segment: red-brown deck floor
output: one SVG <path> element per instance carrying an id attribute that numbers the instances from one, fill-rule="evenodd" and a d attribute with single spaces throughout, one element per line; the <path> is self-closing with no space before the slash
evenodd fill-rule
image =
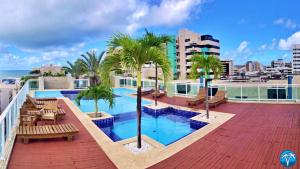
<path id="1" fill-rule="evenodd" d="M 295 152 L 299 160 L 293 168 L 300 168 L 300 104 L 275 104 L 241 103 L 225 103 L 212 110 L 236 114 L 234 117 L 207 135 L 186 148 L 165 160 L 149 168 L 180 168 L 184 169 L 191 168 L 251 168 L 283 168 L 279 162 L 279 155 L 284 149 L 289 149 Z M 187 107 L 186 99 L 178 97 L 164 97 L 158 100 L 160 101 Z M 201 104 L 195 107 L 203 109 L 205 105 Z M 144 97 L 151 98 L 149 95 Z"/>
<path id="2" fill-rule="evenodd" d="M 66 112 L 66 116 L 64 120 L 59 123 L 73 123 L 79 129 L 79 133 L 77 134 L 72 142 L 69 142 L 64 139 L 58 139 L 30 140 L 29 144 L 25 144 L 19 139 L 16 140 L 11 157 L 9 163 L 8 168 L 13 169 L 44 169 L 49 168 L 58 169 L 62 169 L 97 168 L 117 168 L 110 160 L 104 152 L 99 146 L 81 123 L 64 102 L 60 100 L 60 105 Z"/>

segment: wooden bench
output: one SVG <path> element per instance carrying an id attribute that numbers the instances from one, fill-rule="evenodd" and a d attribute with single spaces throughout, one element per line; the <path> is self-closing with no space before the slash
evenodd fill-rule
<path id="1" fill-rule="evenodd" d="M 30 138 L 31 139 L 39 139 L 58 138 L 66 138 L 69 140 L 67 141 L 72 141 L 75 134 L 79 132 L 79 131 L 75 125 L 71 124 L 61 124 L 59 125 L 54 125 L 34 126 L 19 126 L 17 129 L 17 137 L 21 139 L 23 139 L 25 144 L 28 144 Z"/>

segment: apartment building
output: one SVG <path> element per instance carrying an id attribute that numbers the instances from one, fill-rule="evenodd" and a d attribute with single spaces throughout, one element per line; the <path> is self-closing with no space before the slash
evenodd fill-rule
<path id="1" fill-rule="evenodd" d="M 16 85 L 14 84 L 9 84 L 1 83 L 0 81 L 0 114 L 4 111 L 7 106 L 16 94 Z"/>
<path id="2" fill-rule="evenodd" d="M 279 75 L 286 76 L 292 74 L 292 67 L 290 62 L 287 62 L 282 59 L 278 59 L 276 60 L 275 60 L 271 62 L 271 66 L 267 66 L 265 70 L 265 74 L 266 73 L 272 76 L 275 75 Z"/>
<path id="3" fill-rule="evenodd" d="M 166 44 L 166 54 L 171 64 L 171 68 L 172 74 L 174 79 L 178 79 L 177 67 L 177 63 L 176 48 L 176 36 L 171 36 L 171 41 Z"/>
<path id="4" fill-rule="evenodd" d="M 226 77 L 234 75 L 234 65 L 232 60 L 221 60 L 221 61 L 223 68 L 222 76 L 226 76 Z"/>
<path id="5" fill-rule="evenodd" d="M 179 77 L 180 80 L 188 79 L 190 74 L 192 62 L 190 60 L 194 53 L 203 53 L 206 55 L 214 55 L 218 57 L 220 56 L 220 47 L 219 40 L 213 38 L 213 36 L 209 35 L 202 35 L 198 33 L 195 33 L 186 29 L 184 29 L 179 31 L 176 42 L 177 54 L 177 73 Z"/>
<path id="6" fill-rule="evenodd" d="M 294 44 L 292 51 L 293 59 L 292 64 L 293 74 L 300 74 L 300 44 L 296 44 L 295 46 Z"/>

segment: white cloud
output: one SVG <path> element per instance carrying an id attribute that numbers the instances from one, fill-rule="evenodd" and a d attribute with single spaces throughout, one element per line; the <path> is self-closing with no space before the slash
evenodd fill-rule
<path id="1" fill-rule="evenodd" d="M 287 18 L 279 18 L 273 22 L 275 23 L 273 24 L 278 25 L 282 25 L 289 29 L 296 29 L 294 28 L 300 27 L 300 26 L 298 26 L 298 24 L 291 19 Z"/>
<path id="2" fill-rule="evenodd" d="M 244 64 L 246 61 L 251 60 L 251 57 L 253 53 L 249 47 L 249 44 L 251 44 L 247 41 L 242 41 L 239 45 L 235 50 L 227 51 L 224 52 L 223 58 L 225 59 L 229 59 L 234 60 L 235 64 Z"/>
<path id="3" fill-rule="evenodd" d="M 46 0 L 42 1 L 30 0 L 25 1 L 11 0 L 1 0 L 0 11 L 0 34 L 1 40 L 7 43 L 29 48 L 36 48 L 60 45 L 71 45 L 75 43 L 83 42 L 85 39 L 98 38 L 116 31 L 131 32 L 131 33 L 140 28 L 155 26 L 171 26 L 180 24 L 189 19 L 191 15 L 197 11 L 204 0 L 162 0 L 156 4 L 151 3 L 151 1 L 133 0 L 91 0 L 87 1 L 75 0 Z"/>
<path id="4" fill-rule="evenodd" d="M 290 50 L 294 44 L 300 44 L 300 31 L 299 31 L 295 33 L 286 39 L 280 39 L 278 46 L 279 44 L 279 49 L 284 50 Z"/>
<path id="5" fill-rule="evenodd" d="M 270 44 L 265 44 L 261 45 L 258 49 L 258 51 L 273 50 L 276 48 L 277 43 L 277 39 L 275 38 L 273 38 Z"/>
<path id="6" fill-rule="evenodd" d="M 242 41 L 239 46 L 237 50 L 238 52 L 242 52 L 248 47 L 249 43 L 250 42 L 244 41 Z"/>
<path id="7" fill-rule="evenodd" d="M 28 50 L 26 51 L 27 55 L 26 57 L 22 56 L 23 57 L 10 53 L 11 52 L 1 53 L 0 51 L 0 62 L 1 67 L 0 69 L 12 69 L 10 68 L 17 69 L 29 69 L 33 67 L 39 67 L 39 66 L 52 63 L 58 65 L 58 64 L 63 65 L 65 64 L 67 60 L 72 61 L 76 60 L 83 52 L 83 48 L 86 46 L 82 43 L 79 43 L 67 48 L 63 47 L 49 48 L 44 48 L 40 50 Z"/>
<path id="8" fill-rule="evenodd" d="M 283 18 L 278 18 L 278 19 L 274 21 L 274 24 L 280 25 L 285 23 L 285 19 Z"/>

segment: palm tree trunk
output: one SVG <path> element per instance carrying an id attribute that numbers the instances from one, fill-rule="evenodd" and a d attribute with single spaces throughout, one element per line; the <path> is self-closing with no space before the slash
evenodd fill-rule
<path id="1" fill-rule="evenodd" d="M 207 77 L 205 80 L 205 87 L 206 99 L 205 97 L 206 101 L 205 104 L 206 102 L 206 116 L 208 120 L 209 118 L 209 111 L 208 98 L 208 86 Z"/>
<path id="2" fill-rule="evenodd" d="M 98 100 L 95 99 L 94 102 L 95 100 L 95 117 L 98 117 Z"/>
<path id="3" fill-rule="evenodd" d="M 157 69 L 157 62 L 155 65 L 155 92 L 159 91 L 158 90 L 158 69 L 157 71 L 158 67 Z M 155 106 L 157 106 L 157 97 L 155 97 Z"/>
<path id="4" fill-rule="evenodd" d="M 141 70 L 138 70 L 137 75 L 137 148 L 141 148 Z"/>

